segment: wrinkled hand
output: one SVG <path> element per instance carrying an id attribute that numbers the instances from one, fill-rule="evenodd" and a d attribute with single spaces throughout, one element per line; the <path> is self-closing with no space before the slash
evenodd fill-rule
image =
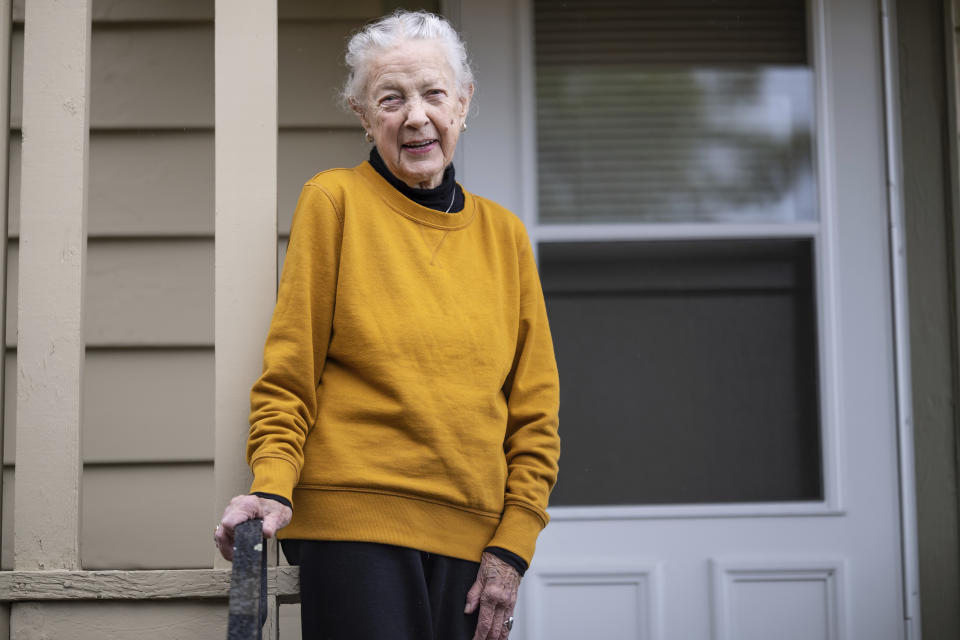
<path id="1" fill-rule="evenodd" d="M 215 543 L 223 557 L 228 560 L 232 560 L 234 541 L 234 530 L 237 525 L 250 519 L 259 518 L 263 520 L 263 534 L 265 538 L 270 538 L 280 529 L 289 524 L 292 517 L 292 509 L 274 500 L 251 495 L 240 495 L 233 498 L 226 508 L 220 523 L 215 532 Z"/>
<path id="2" fill-rule="evenodd" d="M 510 632 L 504 624 L 513 614 L 521 577 L 514 568 L 494 555 L 483 552 L 477 578 L 467 595 L 465 614 L 471 614 L 479 607 L 478 624 L 473 640 L 506 640 Z"/>

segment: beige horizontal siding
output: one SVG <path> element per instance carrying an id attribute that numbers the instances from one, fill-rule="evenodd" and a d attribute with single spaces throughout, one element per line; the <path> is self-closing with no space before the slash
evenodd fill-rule
<path id="1" fill-rule="evenodd" d="M 211 239 L 144 239 L 133 241 L 93 240 L 89 242 L 87 269 L 87 300 L 85 329 L 87 346 L 210 346 L 213 339 L 213 244 Z M 8 251 L 8 269 L 7 346 L 15 345 L 16 336 L 17 270 L 18 248 L 11 240 Z"/>
<path id="2" fill-rule="evenodd" d="M 91 129 L 172 129 L 213 128 L 213 23 L 141 23 L 123 28 L 94 26 L 91 53 Z M 354 116 L 338 107 L 337 89 L 345 76 L 342 60 L 346 34 L 362 25 L 362 21 L 329 23 L 281 23 L 279 30 L 279 119 L 281 127 L 359 127 Z M 23 31 L 16 30 L 12 42 L 12 88 L 11 125 L 19 128 L 22 115 L 22 63 Z"/>
<path id="3" fill-rule="evenodd" d="M 186 238 L 153 239 L 89 240 L 86 319 L 85 329 L 88 348 L 208 348 L 213 346 L 213 241 L 207 238 Z M 18 256 L 17 241 L 10 240 L 8 246 L 7 286 L 8 294 L 6 343 L 8 348 L 16 347 L 17 260 Z M 288 232 L 281 232 L 278 238 L 278 265 L 282 267 Z M 289 218 L 283 223 L 289 228 Z"/>
<path id="4" fill-rule="evenodd" d="M 352 0 L 348 2 L 341 0 L 279 0 L 278 7 L 280 20 L 368 20 L 381 16 L 401 4 L 390 0 Z"/>
<path id="5" fill-rule="evenodd" d="M 317 172 L 334 167 L 351 167 L 366 159 L 371 145 L 363 141 L 363 130 L 358 125 L 348 130 L 328 130 L 306 129 L 285 130 L 280 131 L 278 165 L 278 230 L 281 235 L 288 235 L 294 209 L 303 184 Z"/>
<path id="6" fill-rule="evenodd" d="M 214 524 L 209 516 L 213 495 L 213 464 L 160 464 L 156 465 L 86 465 L 82 479 L 81 563 L 84 569 L 132 569 L 205 568 L 210 566 Z M 13 467 L 4 467 L 3 486 L 3 540 L 12 540 L 13 532 L 11 522 L 14 478 Z M 4 544 L 0 564 L 4 570 L 12 568 L 12 545 Z"/>
<path id="7" fill-rule="evenodd" d="M 212 349 L 192 350 L 166 350 L 93 350 L 86 353 L 86 365 L 83 451 L 85 460 L 91 462 L 213 461 L 213 353 Z M 237 429 L 246 431 L 246 425 L 240 424 Z"/>
<path id="8" fill-rule="evenodd" d="M 213 198 L 213 130 L 168 131 L 96 131 L 91 134 L 89 216 L 88 231 L 91 238 L 112 237 L 212 236 L 214 215 Z M 361 128 L 347 130 L 303 128 L 282 130 L 279 135 L 278 182 L 279 227 L 282 233 L 288 232 L 293 211 L 303 183 L 318 171 L 335 166 L 353 166 L 366 158 L 370 146 L 363 141 Z M 19 233 L 20 136 L 17 131 L 11 141 L 9 234 L 15 238 Z"/>
<path id="9" fill-rule="evenodd" d="M 212 235 L 213 228 L 213 131 L 139 131 L 93 132 L 90 137 L 89 199 L 88 232 L 91 237 L 116 236 L 169 236 Z M 9 205 L 9 234 L 15 237 L 19 235 L 19 190 L 21 138 L 18 130 L 11 138 L 10 200 Z"/>
<path id="10" fill-rule="evenodd" d="M 336 126 L 353 127 L 360 132 L 360 127 L 355 116 L 338 107 L 338 90 L 344 78 L 343 54 L 347 33 L 363 25 L 361 21 L 351 24 L 339 22 L 330 24 L 312 23 L 284 23 L 279 26 L 279 116 L 280 126 Z"/>
<path id="11" fill-rule="evenodd" d="M 213 253 L 208 240 L 139 240 L 122 242 L 100 241 L 90 243 L 87 267 L 86 341 L 88 346 L 196 345 L 203 346 L 211 344 L 213 325 Z"/>
<path id="12" fill-rule="evenodd" d="M 94 26 L 91 48 L 91 103 L 90 126 L 94 128 L 118 127 L 127 128 L 213 127 L 213 24 L 195 23 L 151 25 L 141 24 L 120 29 Z M 13 36 L 11 122 L 16 128 L 20 126 L 22 109 L 22 31 L 15 31 Z"/>
<path id="13" fill-rule="evenodd" d="M 214 15 L 214 4 L 212 0 L 97 0 L 93 5 L 93 18 L 96 22 L 213 20 Z M 377 0 L 352 0 L 348 3 L 341 0 L 279 0 L 278 7 L 280 20 L 305 19 L 334 20 L 351 19 L 367 19 L 379 16 L 388 11 L 396 3 Z M 24 0 L 15 0 L 13 4 L 14 20 L 23 22 Z"/>
<path id="14" fill-rule="evenodd" d="M 214 356 L 212 348 L 190 350 L 174 349 L 91 349 L 86 353 L 82 445 L 84 463 L 212 462 L 213 458 L 213 378 Z M 6 359 L 6 405 L 4 409 L 4 464 L 14 464 L 16 400 L 16 352 L 10 349 Z"/>
<path id="15" fill-rule="evenodd" d="M 281 640 L 302 640 L 302 635 L 300 627 L 300 604 L 293 604 L 289 605 L 281 605 L 279 608 L 279 620 L 280 636 Z"/>
<path id="16" fill-rule="evenodd" d="M 212 539 L 215 522 L 210 521 L 210 506 L 213 500 L 213 464 L 174 465 L 86 466 L 83 476 L 83 519 L 81 533 L 81 561 L 85 569 L 125 568 L 130 569 L 192 568 L 209 567 L 212 559 Z"/>
<path id="17" fill-rule="evenodd" d="M 72 640 L 128 640 L 135 638 L 154 640 L 222 640 L 226 634 L 228 610 L 225 602 L 205 602 L 178 601 L 174 602 L 81 602 L 25 603 L 16 605 L 14 619 L 21 629 L 31 629 L 30 638 L 68 638 Z"/>

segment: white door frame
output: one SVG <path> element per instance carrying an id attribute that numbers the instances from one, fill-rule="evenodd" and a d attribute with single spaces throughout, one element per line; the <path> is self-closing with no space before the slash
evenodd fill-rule
<path id="1" fill-rule="evenodd" d="M 899 474 L 904 606 L 907 640 L 917 640 L 921 638 L 919 561 L 913 417 L 908 285 L 902 178 L 898 67 L 896 23 L 896 0 L 880 0 L 884 85 L 884 109 L 885 113 L 888 220 L 890 231 L 890 243 L 894 334 L 897 429 L 899 448 Z"/>
<path id="2" fill-rule="evenodd" d="M 629 239 L 694 239 L 748 237 L 797 237 L 814 239 L 817 277 L 821 376 L 821 411 L 824 496 L 823 502 L 722 505 L 626 507 L 556 507 L 549 509 L 553 520 L 633 519 L 749 515 L 844 515 L 845 503 L 840 466 L 844 456 L 844 442 L 839 424 L 842 399 L 838 391 L 839 372 L 837 274 L 837 193 L 833 180 L 837 167 L 832 166 L 835 141 L 832 112 L 834 77 L 830 51 L 828 15 L 837 8 L 828 0 L 808 0 L 812 59 L 816 75 L 816 157 L 820 216 L 818 222 L 783 225 L 570 225 L 537 225 L 537 179 L 532 18 L 530 0 L 516 0 L 512 15 L 497 16 L 504 28 L 495 35 L 507 51 L 503 60 L 488 60 L 477 70 L 480 84 L 477 103 L 484 120 L 494 120 L 517 145 L 511 157 L 484 148 L 497 143 L 476 130 L 464 137 L 460 145 L 468 150 L 457 163 L 474 191 L 495 197 L 518 214 L 527 225 L 535 249 L 539 241 Z M 875 0 L 882 20 L 882 60 L 887 191 L 884 195 L 889 232 L 891 349 L 896 397 L 896 424 L 902 575 L 907 638 L 919 638 L 919 589 L 909 341 L 901 184 L 897 66 L 894 12 L 896 0 Z M 447 0 L 442 7 L 463 28 L 468 42 L 495 34 L 470 31 L 471 16 L 506 11 L 501 7 L 464 7 L 462 0 Z M 471 176 L 470 166 L 497 157 L 497 167 Z M 513 80 L 497 86 L 487 79 Z"/>

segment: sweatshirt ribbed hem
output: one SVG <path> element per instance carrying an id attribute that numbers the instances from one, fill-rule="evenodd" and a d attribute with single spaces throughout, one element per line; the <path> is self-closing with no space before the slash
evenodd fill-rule
<path id="1" fill-rule="evenodd" d="M 297 506 L 292 522 L 279 533 L 281 538 L 370 542 L 401 546 L 477 562 L 500 523 L 500 515 L 466 509 L 427 500 L 387 493 L 372 493 L 357 489 L 321 488 L 298 487 L 294 491 L 294 501 Z"/>

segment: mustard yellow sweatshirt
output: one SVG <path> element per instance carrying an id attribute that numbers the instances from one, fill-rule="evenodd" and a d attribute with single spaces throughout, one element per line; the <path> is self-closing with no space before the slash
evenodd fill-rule
<path id="1" fill-rule="evenodd" d="M 292 500 L 294 516 L 280 537 L 386 543 L 477 561 L 486 546 L 503 547 L 530 563 L 537 536 L 548 520 L 545 508 L 558 471 L 558 376 L 541 287 L 523 223 L 503 207 L 465 191 L 464 210 L 445 214 L 416 204 L 395 190 L 366 161 L 354 168 L 324 171 L 306 183 L 296 209 L 273 317 L 265 345 L 263 373 L 252 389 L 248 460 L 255 476 L 251 491 L 274 493 Z"/>

